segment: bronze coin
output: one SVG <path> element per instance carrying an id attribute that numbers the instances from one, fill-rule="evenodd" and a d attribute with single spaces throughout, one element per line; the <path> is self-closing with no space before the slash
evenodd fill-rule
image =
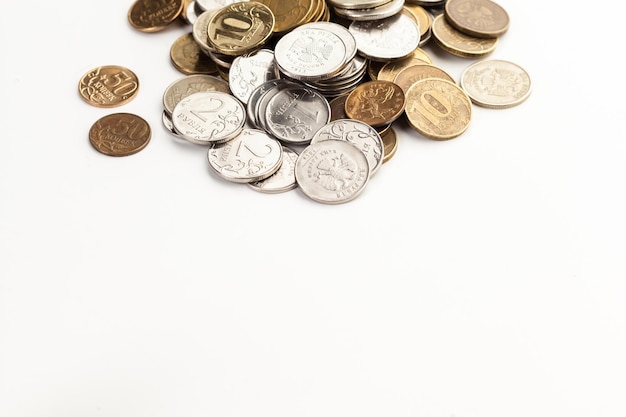
<path id="1" fill-rule="evenodd" d="M 436 43 L 444 50 L 454 55 L 469 58 L 477 58 L 486 56 L 494 51 L 498 42 L 498 38 L 479 38 L 471 36 L 459 31 L 451 26 L 443 14 L 441 14 L 434 19 L 432 26 L 432 33 Z"/>
<path id="2" fill-rule="evenodd" d="M 383 157 L 383 164 L 389 161 L 396 153 L 398 146 L 398 141 L 397 136 L 392 127 L 385 132 L 381 136 L 383 143 L 383 150 L 384 148 Z"/>
<path id="3" fill-rule="evenodd" d="M 128 113 L 115 113 L 103 117 L 94 123 L 89 132 L 89 139 L 91 144 L 97 151 L 110 156 L 125 156 L 133 154 L 145 148 L 150 140 L 151 136 L 151 130 L 149 124 L 142 118 L 136 115 Z"/>
<path id="4" fill-rule="evenodd" d="M 407 105 L 405 111 L 409 124 L 418 132 L 424 136 L 436 140 L 445 140 L 455 138 L 464 132 L 469 125 L 472 112 L 471 101 L 465 92 L 455 83 L 440 78 L 428 78 L 417 82 L 408 89 L 406 96 Z"/>
<path id="5" fill-rule="evenodd" d="M 328 102 L 331 109 L 331 121 L 348 118 L 345 112 L 345 104 L 348 94 L 344 94 L 334 98 Z"/>
<path id="6" fill-rule="evenodd" d="M 145 32 L 154 32 L 162 30 L 171 23 L 176 20 L 177 17 L 181 15 L 185 4 L 184 0 L 136 0 L 129 9 L 128 16 L 129 23 L 137 30 Z"/>
<path id="7" fill-rule="evenodd" d="M 406 68 L 415 65 L 424 64 L 428 65 L 429 63 L 419 58 L 415 58 L 411 55 L 410 57 L 392 61 L 386 63 L 380 70 L 378 74 L 378 80 L 391 81 L 392 83 L 397 74 Z"/>
<path id="8" fill-rule="evenodd" d="M 509 17 L 506 11 L 498 4 L 490 0 L 448 0 L 445 5 L 445 16 L 448 22 L 458 30 L 470 36 L 481 38 L 493 38 L 501 35 L 507 31 L 509 26 Z"/>
<path id="9" fill-rule="evenodd" d="M 456 82 L 450 75 L 440 68 L 433 65 L 424 64 L 422 65 L 413 65 L 405 68 L 396 74 L 393 82 L 400 86 L 405 93 L 405 95 L 410 86 L 420 80 L 427 78 L 441 78 L 452 82 Z"/>
<path id="10" fill-rule="evenodd" d="M 373 127 L 390 124 L 395 120 L 403 113 L 405 104 L 405 97 L 404 93 L 400 87 L 392 82 L 377 80 L 375 81 L 369 81 L 359 85 L 348 95 L 345 105 L 345 111 L 349 118 L 362 121 Z"/>
<path id="11" fill-rule="evenodd" d="M 195 74 L 217 74 L 218 69 L 216 63 L 206 54 L 201 50 L 200 46 L 195 40 L 192 33 L 188 33 L 178 38 L 172 45 L 170 49 L 170 57 L 173 64 L 177 69 L 184 74 L 190 75 Z"/>
<path id="12" fill-rule="evenodd" d="M 268 6 L 274 15 L 275 21 L 275 25 L 273 31 L 276 33 L 284 33 L 293 29 L 305 22 L 305 19 L 313 13 L 317 8 L 318 2 L 311 0 L 295 0 L 291 1 L 279 0 L 257 0 L 258 2 Z"/>
<path id="13" fill-rule="evenodd" d="M 110 65 L 95 68 L 86 73 L 81 79 L 78 87 L 80 95 L 86 102 L 96 107 L 105 108 L 117 107 L 133 99 L 138 91 L 139 85 L 138 77 L 130 69 L 120 66 Z"/>

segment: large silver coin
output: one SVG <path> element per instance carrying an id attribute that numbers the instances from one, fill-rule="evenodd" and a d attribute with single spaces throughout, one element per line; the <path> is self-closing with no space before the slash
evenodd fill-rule
<path id="1" fill-rule="evenodd" d="M 168 133 L 169 133 L 176 138 L 180 140 L 185 140 L 176 130 L 174 127 L 171 117 L 170 113 L 169 115 L 165 110 L 162 113 L 162 122 L 164 127 Z"/>
<path id="2" fill-rule="evenodd" d="M 281 79 L 275 86 L 269 89 L 258 99 L 257 104 L 255 108 L 255 119 L 257 127 L 262 129 L 271 134 L 271 133 L 268 129 L 266 121 L 266 110 L 269 103 L 272 98 L 277 94 L 284 89 L 296 86 L 299 86 L 293 82 L 286 80 Z"/>
<path id="3" fill-rule="evenodd" d="M 341 38 L 329 30 L 314 27 L 310 28 L 303 26 L 284 35 L 277 43 L 274 50 L 276 61 L 281 71 L 290 77 L 299 80 L 316 80 L 330 78 L 342 69 L 346 63 L 346 47 Z"/>
<path id="4" fill-rule="evenodd" d="M 211 91 L 218 91 L 230 94 L 230 89 L 228 83 L 224 80 L 214 76 L 202 74 L 195 74 L 180 78 L 169 85 L 166 89 L 163 96 L 163 105 L 165 110 L 171 115 L 174 108 L 177 103 L 184 98 L 196 92 Z"/>
<path id="5" fill-rule="evenodd" d="M 257 123 L 256 114 L 258 103 L 260 98 L 270 89 L 276 86 L 282 81 L 278 79 L 265 82 L 258 86 L 251 92 L 250 96 L 246 105 L 247 115 L 247 120 L 251 125 L 260 128 L 262 127 Z"/>
<path id="6" fill-rule="evenodd" d="M 384 152 L 384 146 L 381 137 L 377 131 L 366 123 L 357 120 L 347 119 L 340 119 L 331 122 L 324 126 L 316 133 L 311 141 L 312 144 L 320 141 L 329 140 L 340 140 L 348 142 L 360 149 L 366 157 L 369 165 L 370 172 L 370 176 L 374 174 L 382 164 Z"/>
<path id="7" fill-rule="evenodd" d="M 228 142 L 213 145 L 207 152 L 207 156 L 210 167 L 221 177 L 231 182 L 246 183 L 260 181 L 272 175 L 279 169 L 282 162 L 282 144 L 262 131 L 254 129 L 244 129 L 241 133 Z"/>
<path id="8" fill-rule="evenodd" d="M 199 46 L 201 50 L 207 54 L 210 51 L 214 51 L 214 48 L 209 44 L 208 37 L 208 30 L 209 22 L 213 16 L 214 11 L 210 10 L 211 11 L 205 11 L 197 15 L 195 22 L 192 25 L 192 35 L 194 39 Z"/>
<path id="9" fill-rule="evenodd" d="M 244 106 L 240 101 L 231 95 L 221 92 L 211 91 L 194 93 L 180 101 L 175 107 L 172 116 L 174 127 L 185 139 L 195 144 L 206 145 L 228 141 L 241 132 L 246 120 Z"/>
<path id="10" fill-rule="evenodd" d="M 357 48 L 356 41 L 353 36 L 347 28 L 337 23 L 322 21 L 317 22 L 310 22 L 305 25 L 300 27 L 309 28 L 316 28 L 330 31 L 340 37 L 346 48 L 346 52 L 345 61 L 348 62 L 354 58 L 357 52 Z M 300 28 L 295 28 L 297 30 Z"/>
<path id="11" fill-rule="evenodd" d="M 306 196 L 316 201 L 329 204 L 337 204 L 351 201 L 362 192 L 369 180 L 369 166 L 365 155 L 357 148 L 348 142 L 337 140 L 327 140 L 311 144 L 305 148 L 299 156 L 296 165 L 295 173 L 298 186 Z"/>
<path id="12" fill-rule="evenodd" d="M 267 81 L 279 78 L 279 71 L 275 64 L 273 50 L 262 49 L 254 53 L 236 57 L 232 63 L 229 72 L 229 85 L 233 95 L 246 104 L 253 90 L 260 85 Z"/>
<path id="13" fill-rule="evenodd" d="M 265 112 L 265 120 L 267 131 L 283 142 L 291 144 L 309 144 L 316 131 L 330 121 L 330 107 L 328 102 L 322 95 L 310 88 L 302 86 L 293 86 L 282 90 L 269 100 Z"/>
<path id="14" fill-rule="evenodd" d="M 249 183 L 250 187 L 258 191 L 265 193 L 279 193 L 288 191 L 297 187 L 297 183 L 295 177 L 295 165 L 298 155 L 295 151 L 283 145 L 283 153 L 281 166 L 278 171 L 277 171 L 269 177 L 263 180 Z"/>
<path id="15" fill-rule="evenodd" d="M 513 107 L 525 101 L 531 93 L 531 81 L 527 72 L 518 65 L 508 61 L 498 60 L 486 60 L 477 62 L 466 68 L 461 77 L 460 84 L 463 89 L 468 95 L 474 104 L 488 108 L 501 109 Z"/>
<path id="16" fill-rule="evenodd" d="M 374 61 L 386 61 L 401 58 L 407 56 L 417 49 L 420 39 L 420 33 L 417 24 L 410 18 L 404 14 L 397 14 L 385 19 L 370 21 L 355 21 L 349 25 L 349 30 L 353 35 L 356 40 L 359 52 L 364 56 Z"/>

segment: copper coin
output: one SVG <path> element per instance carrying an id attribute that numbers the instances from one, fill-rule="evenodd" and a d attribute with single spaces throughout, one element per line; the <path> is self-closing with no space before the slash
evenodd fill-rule
<path id="1" fill-rule="evenodd" d="M 88 103 L 97 107 L 106 108 L 117 107 L 133 99 L 138 91 L 139 85 L 138 77 L 132 71 L 127 68 L 120 66 L 109 65 L 95 68 L 86 73 L 81 79 L 78 86 L 81 97 Z"/>
<path id="2" fill-rule="evenodd" d="M 91 144 L 97 151 L 110 156 L 125 156 L 133 154 L 145 148 L 149 142 L 151 137 L 151 130 L 149 124 L 142 118 L 136 115 L 128 113 L 115 113 L 103 117 L 94 123 L 90 129 L 89 134 L 89 139 Z"/>
<path id="3" fill-rule="evenodd" d="M 389 161 L 396 153 L 398 146 L 398 141 L 397 136 L 393 128 L 390 128 L 381 135 L 382 140 L 384 149 L 383 150 L 383 158 L 382 162 L 383 164 Z"/>
<path id="4" fill-rule="evenodd" d="M 294 0 L 290 1 L 280 0 L 257 0 L 258 2 L 268 6 L 274 15 L 275 19 L 275 25 L 273 31 L 276 33 L 284 33 L 291 30 L 304 23 L 306 18 L 312 15 L 319 4 L 313 0 Z"/>
<path id="5" fill-rule="evenodd" d="M 410 125 L 423 136 L 436 140 L 445 140 L 455 138 L 464 132 L 469 125 L 472 112 L 471 101 L 465 92 L 456 84 L 446 80 L 437 78 L 427 78 L 412 85 L 408 90 L 406 96 L 407 103 L 406 110 L 406 115 Z"/>
<path id="6" fill-rule="evenodd" d="M 170 49 L 170 57 L 173 64 L 181 73 L 189 75 L 194 74 L 217 74 L 217 66 L 213 60 L 206 54 L 202 51 L 200 46 L 195 40 L 191 32 L 179 37 L 172 45 Z"/>
<path id="7" fill-rule="evenodd" d="M 480 38 L 492 38 L 497 37 L 506 32 L 509 26 L 509 17 L 506 11 L 498 4 L 490 0 L 448 0 L 445 5 L 445 16 L 448 22 L 458 30 L 468 35 Z"/>
<path id="8" fill-rule="evenodd" d="M 155 32 L 163 29 L 175 20 L 181 15 L 185 4 L 184 0 L 136 0 L 129 9 L 128 16 L 129 23 L 137 30 L 145 32 Z"/>
<path id="9" fill-rule="evenodd" d="M 363 83 L 356 87 L 349 95 L 346 100 L 345 107 L 346 115 L 350 118 L 362 121 L 373 127 L 385 125 L 389 124 L 395 120 L 403 113 L 405 104 L 405 97 L 404 93 L 400 87 L 392 82 L 377 80 Z"/>

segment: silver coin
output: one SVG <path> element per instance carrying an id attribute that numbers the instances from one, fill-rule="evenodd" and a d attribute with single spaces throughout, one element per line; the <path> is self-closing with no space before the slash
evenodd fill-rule
<path id="1" fill-rule="evenodd" d="M 195 0 L 199 9 L 202 11 L 214 11 L 234 3 L 242 1 L 248 1 L 246 0 Z"/>
<path id="2" fill-rule="evenodd" d="M 256 114 L 256 110 L 258 106 L 258 102 L 265 92 L 279 84 L 282 80 L 277 79 L 267 81 L 258 86 L 251 92 L 250 96 L 246 105 L 247 115 L 248 122 L 253 126 L 260 128 L 262 127 L 257 124 Z"/>
<path id="3" fill-rule="evenodd" d="M 210 91 L 194 93 L 183 99 L 176 105 L 172 114 L 172 120 L 175 128 L 184 138 L 193 143 L 204 145 L 224 142 L 230 140 L 242 131 L 246 119 L 244 106 L 240 101 L 231 95 L 222 92 Z"/>
<path id="4" fill-rule="evenodd" d="M 329 204 L 337 204 L 350 201 L 357 197 L 364 189 L 369 179 L 369 166 L 365 155 L 357 148 L 348 142 L 337 140 L 327 140 L 311 144 L 302 151 L 296 162 L 295 176 L 298 186 L 306 196 L 316 201 Z"/>
<path id="5" fill-rule="evenodd" d="M 297 152 L 288 147 L 283 145 L 283 151 L 282 162 L 279 170 L 266 179 L 259 181 L 248 183 L 250 187 L 258 191 L 266 193 L 279 193 L 288 191 L 297 187 L 297 183 L 295 177 L 295 164 L 298 157 Z"/>
<path id="6" fill-rule="evenodd" d="M 329 5 L 336 7 L 348 9 L 360 9 L 373 8 L 378 7 L 387 3 L 392 0 L 328 0 Z"/>
<path id="7" fill-rule="evenodd" d="M 279 79 L 279 72 L 274 60 L 274 54 L 272 50 L 262 49 L 254 53 L 236 57 L 233 62 L 229 72 L 229 85 L 233 95 L 246 104 L 253 90 L 260 85 L 270 80 Z"/>
<path id="8" fill-rule="evenodd" d="M 171 115 L 174 108 L 177 103 L 184 98 L 196 92 L 209 91 L 218 91 L 230 94 L 230 89 L 228 83 L 222 79 L 214 76 L 203 74 L 195 74 L 182 77 L 175 81 L 166 88 L 163 97 L 163 101 L 164 109 Z"/>
<path id="9" fill-rule="evenodd" d="M 346 64 L 346 47 L 341 38 L 329 30 L 317 28 L 309 28 L 303 27 L 285 34 L 276 44 L 274 51 L 276 61 L 281 71 L 290 77 L 299 80 L 323 79 L 331 77 L 340 71 Z"/>
<path id="10" fill-rule="evenodd" d="M 361 21 L 378 20 L 390 17 L 399 13 L 403 10 L 405 0 L 393 0 L 385 4 L 374 8 L 351 9 L 347 9 L 335 7 L 334 10 L 337 15 L 355 21 Z"/>
<path id="11" fill-rule="evenodd" d="M 215 11 L 204 11 L 197 16 L 195 21 L 192 26 L 192 36 L 203 52 L 207 53 L 210 51 L 214 51 L 214 48 L 209 44 L 208 37 L 208 29 L 209 23 Z"/>
<path id="12" fill-rule="evenodd" d="M 483 60 L 475 63 L 466 68 L 461 77 L 460 84 L 474 104 L 484 107 L 498 109 L 509 108 L 520 104 L 528 98 L 531 92 L 531 81 L 528 73 L 520 66 L 511 62 L 502 60 Z"/>
<path id="13" fill-rule="evenodd" d="M 168 112 L 164 110 L 162 113 L 162 122 L 164 127 L 167 131 L 167 132 L 178 139 L 184 140 L 184 139 L 176 130 L 173 124 L 173 122 L 171 118 L 171 115 L 167 113 Z"/>
<path id="14" fill-rule="evenodd" d="M 237 136 L 225 143 L 215 144 L 208 150 L 207 155 L 209 166 L 221 177 L 232 182 L 242 183 L 257 182 L 269 177 L 279 169 L 282 162 L 282 144 L 259 129 L 244 129 Z"/>
<path id="15" fill-rule="evenodd" d="M 185 5 L 184 19 L 188 24 L 193 25 L 195 21 L 196 21 L 198 16 L 196 2 L 197 1 L 193 0 L 189 2 L 188 2 L 186 6 Z"/>
<path id="16" fill-rule="evenodd" d="M 374 174 L 382 164 L 384 149 L 384 145 L 378 132 L 372 127 L 367 124 L 357 120 L 347 119 L 340 119 L 331 122 L 319 129 L 311 140 L 312 144 L 320 141 L 329 140 L 340 140 L 348 142 L 360 149 L 366 157 L 369 165 L 369 170 L 370 176 Z"/>
<path id="17" fill-rule="evenodd" d="M 319 93 L 310 88 L 303 86 L 293 86 L 279 91 L 269 100 L 265 113 L 265 121 L 268 132 L 281 141 L 291 144 L 307 145 L 318 130 L 330 121 L 330 107 L 328 101 Z"/>
<path id="18" fill-rule="evenodd" d="M 268 90 L 259 98 L 258 103 L 255 109 L 255 118 L 257 127 L 258 127 L 264 130 L 268 133 L 271 134 L 267 127 L 266 118 L 266 112 L 267 106 L 270 100 L 283 89 L 298 85 L 291 81 L 281 79 L 276 85 Z"/>
<path id="19" fill-rule="evenodd" d="M 351 23 L 348 29 L 354 36 L 356 40 L 359 52 L 364 56 L 374 61 L 386 61 L 401 58 L 407 56 L 418 48 L 420 37 L 420 33 L 417 25 L 411 18 L 401 13 L 385 19 L 370 21 L 355 21 Z"/>
<path id="20" fill-rule="evenodd" d="M 337 23 L 331 22 L 321 21 L 316 22 L 311 22 L 304 25 L 295 29 L 297 30 L 301 28 L 317 28 L 326 30 L 330 31 L 340 37 L 346 48 L 345 62 L 348 62 L 356 56 L 357 50 L 356 39 L 355 41 L 354 37 L 347 28 Z"/>

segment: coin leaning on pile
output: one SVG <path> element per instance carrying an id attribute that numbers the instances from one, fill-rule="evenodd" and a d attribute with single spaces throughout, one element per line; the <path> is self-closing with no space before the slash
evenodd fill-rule
<path id="1" fill-rule="evenodd" d="M 508 108 L 522 103 L 530 94 L 530 79 L 522 68 L 506 61 L 468 67 L 459 84 L 421 48 L 432 38 L 441 49 L 456 56 L 473 59 L 485 57 L 495 50 L 498 38 L 509 29 L 509 17 L 502 7 L 490 0 L 405 1 L 399 0 L 300 0 L 289 2 L 274 0 L 243 1 L 221 0 L 138 0 L 130 8 L 128 18 L 132 26 L 143 32 L 157 32 L 171 23 L 175 13 L 191 26 L 189 33 L 179 38 L 170 51 L 171 64 L 185 75 L 168 86 L 163 97 L 163 126 L 173 137 L 206 147 L 209 166 L 216 175 L 230 182 L 245 183 L 257 191 L 275 193 L 298 188 L 312 200 L 329 204 L 347 203 L 360 195 L 373 176 L 398 150 L 398 139 L 391 125 L 402 116 L 423 137 L 436 140 L 451 140 L 466 131 L 471 120 L 472 104 L 492 108 Z"/>

